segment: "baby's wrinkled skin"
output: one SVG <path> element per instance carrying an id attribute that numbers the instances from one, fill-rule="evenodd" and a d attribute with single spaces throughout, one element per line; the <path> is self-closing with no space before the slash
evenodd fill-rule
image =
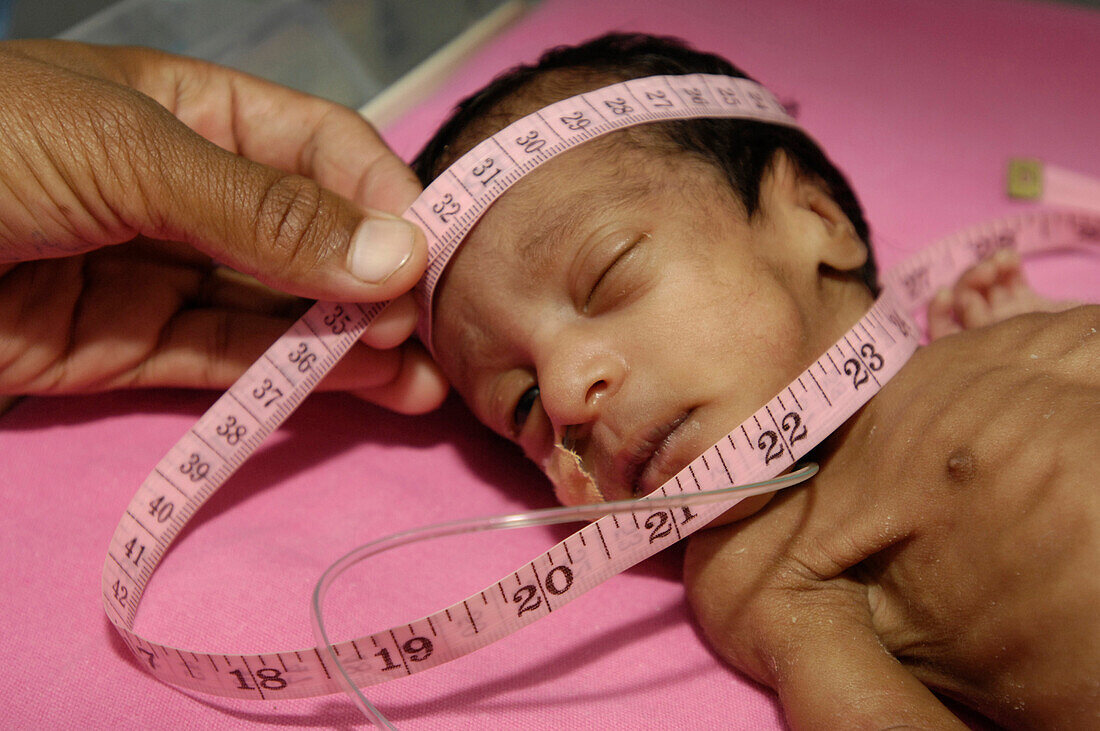
<path id="1" fill-rule="evenodd" d="M 767 509 L 740 523 L 703 532 L 688 545 L 685 576 L 690 598 L 706 634 L 724 657 L 753 677 L 777 689 L 793 726 L 885 727 L 897 724 L 936 729 L 952 721 L 944 709 L 915 679 L 956 698 L 1008 727 L 1094 729 L 1100 721 L 1100 504 L 1095 458 L 1100 451 L 1096 412 L 1100 397 L 1100 307 L 1082 307 L 1060 314 L 1032 314 L 944 338 L 919 351 L 893 380 L 833 439 L 831 454 L 809 486 L 780 493 Z"/>
<path id="2" fill-rule="evenodd" d="M 689 539 L 684 579 L 700 624 L 718 652 L 743 672 L 777 689 L 792 726 L 832 728 L 963 727 L 926 687 L 951 695 L 1006 726 L 1084 728 L 1100 725 L 1100 501 L 1096 491 L 1100 437 L 1094 416 L 1100 399 L 1100 307 L 1083 307 L 1057 314 L 1031 314 L 944 337 L 920 351 L 880 393 L 823 446 L 819 476 L 797 488 L 744 501 L 717 526 Z M 760 213 L 748 220 L 719 174 L 702 162 L 608 140 L 577 147 L 527 177 L 493 206 L 454 259 L 437 296 L 435 349 L 448 376 L 481 421 L 517 443 L 555 479 L 558 498 L 567 503 L 620 498 L 653 490 L 775 394 L 864 314 L 872 298 L 853 273 L 864 263 L 865 249 L 836 203 L 780 155 L 762 183 Z M 951 313 L 941 297 L 935 316 L 946 334 Z M 576 457 L 558 447 L 566 435 Z"/>

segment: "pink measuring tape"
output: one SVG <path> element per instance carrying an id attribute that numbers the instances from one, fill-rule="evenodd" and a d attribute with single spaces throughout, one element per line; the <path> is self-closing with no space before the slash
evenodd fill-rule
<path id="1" fill-rule="evenodd" d="M 603 516 L 486 589 L 427 617 L 367 636 L 307 649 L 243 655 L 196 653 L 151 642 L 131 632 L 139 601 L 157 564 L 189 519 L 299 404 L 355 342 L 386 304 L 358 305 L 318 302 L 220 398 L 154 468 L 131 500 L 111 539 L 102 577 L 104 610 L 145 669 L 166 682 L 216 695 L 269 700 L 321 695 L 414 673 L 474 651 L 558 609 L 587 590 L 697 530 L 746 495 L 735 495 L 721 503 L 652 502 L 771 479 L 788 469 L 851 416 L 901 368 L 918 345 L 919 331 L 908 314 L 967 268 L 999 248 L 1015 248 L 1022 253 L 1100 241 L 1100 215 L 1050 212 L 1025 215 L 991 226 L 972 229 L 935 245 L 883 276 L 884 292 L 869 312 L 831 348 L 780 393 L 629 512 Z M 419 292 L 423 311 L 430 312 L 432 292 L 452 254 L 489 205 L 524 175 L 547 160 L 596 136 L 643 122 L 708 116 L 742 118 L 795 125 L 768 90 L 751 81 L 721 75 L 658 76 L 626 81 L 560 101 L 513 123 L 467 153 L 431 184 L 404 215 L 425 229 L 432 259 Z"/>

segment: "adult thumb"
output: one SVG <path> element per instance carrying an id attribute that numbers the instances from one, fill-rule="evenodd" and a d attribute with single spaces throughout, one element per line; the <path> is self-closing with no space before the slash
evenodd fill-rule
<path id="1" fill-rule="evenodd" d="M 421 229 L 404 219 L 381 211 L 364 209 L 326 189 L 308 177 L 287 173 L 255 162 L 214 145 L 180 124 L 171 136 L 172 154 L 158 153 L 154 182 L 143 186 L 147 211 L 144 222 L 133 222 L 142 233 L 154 238 L 184 241 L 218 260 L 275 288 L 308 298 L 345 301 L 379 301 L 392 299 L 413 288 L 427 265 L 427 244 Z M 379 166 L 379 174 L 394 175 L 393 185 L 409 186 L 400 165 Z M 375 187 L 384 187 L 388 181 L 371 181 Z"/>

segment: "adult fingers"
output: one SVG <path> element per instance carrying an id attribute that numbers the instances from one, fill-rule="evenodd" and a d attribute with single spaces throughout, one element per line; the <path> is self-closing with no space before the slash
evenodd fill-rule
<path id="1" fill-rule="evenodd" d="M 164 334 L 160 348 L 135 369 L 118 377 L 111 386 L 200 386 L 219 389 L 229 387 L 245 370 L 288 326 L 284 319 L 242 312 L 208 309 L 181 312 Z M 323 391 L 350 391 L 360 398 L 401 413 L 418 414 L 434 410 L 442 403 L 448 393 L 448 384 L 436 365 L 418 343 L 409 342 L 398 348 L 379 350 L 358 342 L 321 382 L 318 388 Z"/>
<path id="2" fill-rule="evenodd" d="M 134 89 L 154 99 L 193 130 L 224 149 L 281 170 L 313 178 L 323 186 L 360 205 L 400 215 L 420 192 L 420 185 L 412 171 L 387 147 L 370 123 L 352 109 L 244 73 L 196 59 L 135 47 L 106 47 L 59 41 L 8 41 L 6 49 L 79 74 L 108 80 Z"/>
<path id="3" fill-rule="evenodd" d="M 361 208 L 326 189 L 312 178 L 283 172 L 227 152 L 195 134 L 165 113 L 158 122 L 157 150 L 137 149 L 144 163 L 136 174 L 148 192 L 141 205 L 127 209 L 131 226 L 150 236 L 185 241 L 223 262 L 274 287 L 302 296 L 351 301 L 375 301 L 392 299 L 413 287 L 426 267 L 427 253 L 424 235 L 414 225 L 385 212 Z"/>
<path id="4" fill-rule="evenodd" d="M 140 362 L 102 385 L 107 388 L 176 386 L 221 389 L 229 387 L 286 329 L 290 321 L 282 317 L 213 307 L 180 311 L 162 330 L 159 342 Z M 399 349 L 378 350 L 357 343 L 321 383 L 322 390 L 344 390 L 357 391 L 386 388 L 398 378 L 403 369 L 403 355 Z"/>
<path id="5" fill-rule="evenodd" d="M 29 245 L 37 256 L 65 254 L 132 239 L 136 235 L 187 242 L 224 263 L 278 289 L 311 298 L 353 301 L 389 300 L 410 289 L 422 274 L 427 256 L 423 234 L 408 222 L 385 212 L 363 208 L 324 188 L 315 180 L 258 163 L 219 147 L 196 133 L 149 97 L 114 83 L 75 74 L 34 59 L 5 54 L 1 79 L 6 104 L 2 120 L 8 143 L 5 150 L 10 160 L 3 181 L 12 193 L 4 207 L 4 222 L 13 258 Z M 379 190 L 391 183 L 408 191 L 408 175 L 391 165 L 380 167 Z"/>
<path id="6" fill-rule="evenodd" d="M 388 148 L 373 127 L 353 110 L 252 77 L 185 59 L 165 67 L 176 78 L 160 79 L 152 92 L 187 125 L 220 146 L 255 161 L 316 180 L 321 185 L 362 206 L 398 215 L 405 211 L 422 189 L 411 169 Z"/>
<path id="7" fill-rule="evenodd" d="M 406 294 L 392 301 L 376 318 L 362 336 L 361 340 L 368 345 L 375 348 L 389 348 L 394 347 L 407 339 L 415 330 L 418 320 L 418 309 L 414 299 L 411 294 Z"/>
<path id="8" fill-rule="evenodd" d="M 419 414 L 431 411 L 439 407 L 447 396 L 449 386 L 435 361 L 415 342 L 411 342 L 402 347 L 403 359 L 400 371 L 394 379 L 383 387 L 373 387 L 352 391 L 359 397 L 395 411 L 408 414 Z"/>
<path id="9" fill-rule="evenodd" d="M 358 397 L 402 413 L 413 414 L 425 413 L 439 407 L 450 388 L 440 369 L 421 346 L 414 342 L 406 342 L 417 326 L 418 310 L 411 293 L 394 299 L 376 318 L 360 338 L 362 345 L 375 350 L 393 349 L 405 343 L 399 368 L 391 380 L 379 386 L 369 385 L 361 373 L 349 386 Z M 292 317 L 300 316 L 308 306 L 307 302 L 267 288 L 228 269 L 218 268 L 202 293 L 210 305 L 242 312 Z M 322 383 L 323 388 L 331 389 L 343 386 L 346 378 L 342 371 Z M 357 373 L 354 369 L 364 367 L 364 362 L 348 367 L 348 376 Z"/>
<path id="10" fill-rule="evenodd" d="M 283 317 L 291 321 L 300 317 L 310 308 L 313 302 L 267 287 L 254 278 L 227 267 L 215 266 L 200 277 L 198 273 L 183 297 L 191 308 L 204 307 Z M 360 338 L 362 342 L 372 348 L 385 349 L 397 347 L 414 333 L 419 317 L 419 311 L 412 293 L 408 293 L 393 300 L 378 314 Z M 143 246 L 150 251 L 163 251 L 173 262 L 178 256 L 178 247 L 160 242 L 143 242 Z M 205 271 L 200 265 L 195 271 Z"/>

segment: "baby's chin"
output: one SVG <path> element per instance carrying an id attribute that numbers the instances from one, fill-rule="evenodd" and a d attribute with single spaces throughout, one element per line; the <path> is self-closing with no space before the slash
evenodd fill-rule
<path id="1" fill-rule="evenodd" d="M 564 505 L 569 506 L 604 502 L 605 498 L 599 489 L 595 480 L 584 467 L 580 457 L 560 444 L 556 444 L 550 455 L 541 466 L 544 472 L 552 482 L 557 499 Z M 768 493 L 744 499 L 707 525 L 707 529 L 729 524 L 753 515 L 767 505 L 775 493 Z"/>
<path id="2" fill-rule="evenodd" d="M 709 523 L 706 528 L 714 528 L 730 524 L 749 517 L 763 509 L 772 499 L 776 495 L 775 491 L 750 497 L 744 499 Z"/>

